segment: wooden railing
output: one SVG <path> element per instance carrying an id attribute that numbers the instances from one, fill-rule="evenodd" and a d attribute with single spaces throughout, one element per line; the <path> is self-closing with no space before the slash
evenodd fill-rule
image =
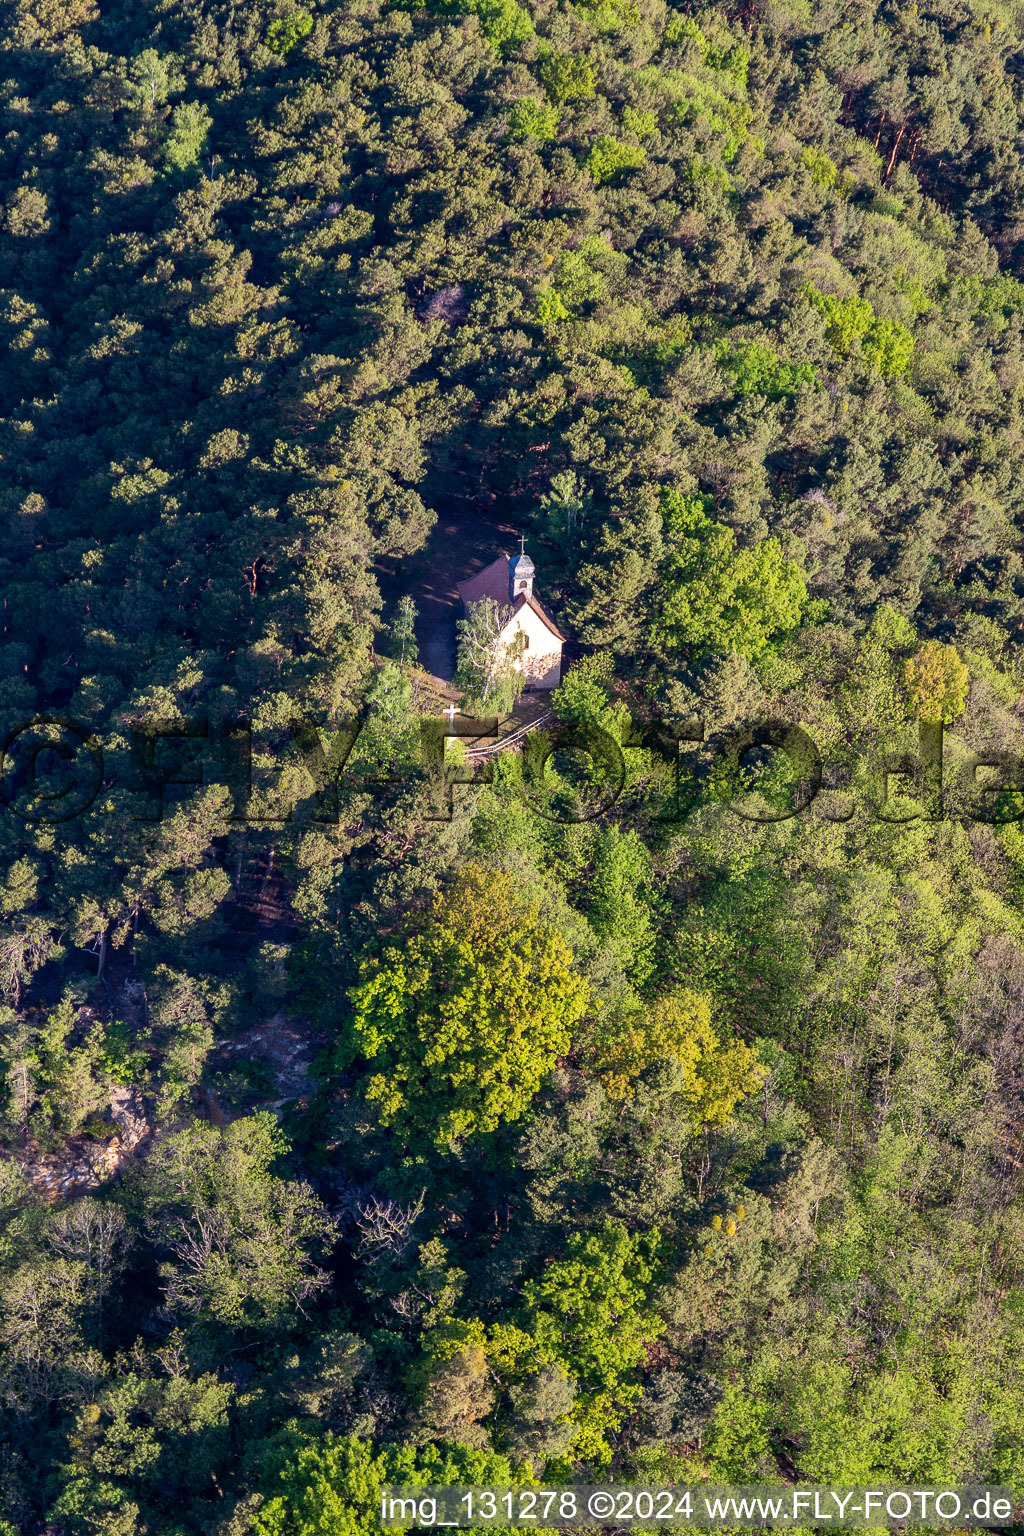
<path id="1" fill-rule="evenodd" d="M 478 746 L 467 748 L 466 757 L 473 762 L 481 762 L 520 744 L 526 735 L 546 725 L 555 718 L 552 712 L 548 711 L 531 721 L 524 723 L 505 736 L 493 741 L 487 741 Z"/>

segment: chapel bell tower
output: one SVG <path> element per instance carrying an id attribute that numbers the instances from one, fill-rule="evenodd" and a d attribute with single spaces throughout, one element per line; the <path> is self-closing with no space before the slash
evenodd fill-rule
<path id="1" fill-rule="evenodd" d="M 528 600 L 532 597 L 535 569 L 533 562 L 525 552 L 525 536 L 521 536 L 521 549 L 519 553 L 509 558 L 509 600 L 513 603 L 521 596 Z"/>

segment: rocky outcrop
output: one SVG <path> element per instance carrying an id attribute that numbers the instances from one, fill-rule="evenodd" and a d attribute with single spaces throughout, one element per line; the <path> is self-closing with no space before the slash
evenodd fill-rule
<path id="1" fill-rule="evenodd" d="M 141 1096 L 132 1088 L 114 1084 L 110 1091 L 110 1113 L 119 1130 L 109 1141 L 103 1142 L 84 1137 L 72 1137 L 59 1152 L 45 1152 L 34 1139 L 8 1154 L 22 1169 L 30 1185 L 49 1201 L 70 1198 L 90 1192 L 120 1173 L 152 1131 Z"/>
<path id="2" fill-rule="evenodd" d="M 304 1096 L 309 1090 L 309 1068 L 318 1044 L 306 1027 L 289 1019 L 279 1011 L 268 1022 L 253 1026 L 229 1040 L 218 1043 L 218 1056 L 220 1063 L 227 1064 L 240 1057 L 261 1057 L 268 1061 L 273 1069 L 277 1096 L 271 1106 L 275 1109 Z"/>
<path id="3" fill-rule="evenodd" d="M 112 1118 L 119 1129 L 119 1138 L 126 1152 L 133 1153 L 140 1144 L 150 1133 L 151 1127 L 146 1115 L 144 1103 L 141 1094 L 134 1088 L 115 1084 L 110 1091 L 110 1109 Z"/>

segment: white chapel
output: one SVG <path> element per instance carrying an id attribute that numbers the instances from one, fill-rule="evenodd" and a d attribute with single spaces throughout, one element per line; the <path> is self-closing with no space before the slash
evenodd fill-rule
<path id="1" fill-rule="evenodd" d="M 514 642 L 519 635 L 525 636 L 525 646 L 515 664 L 525 675 L 526 689 L 549 690 L 557 687 L 561 679 L 562 657 L 566 638 L 534 595 L 535 567 L 525 548 L 525 540 L 521 538 L 521 551 L 512 556 L 502 555 L 475 576 L 459 584 L 457 588 L 464 612 L 473 604 L 489 598 L 497 603 L 506 621 L 501 632 L 501 641 L 507 644 Z"/>

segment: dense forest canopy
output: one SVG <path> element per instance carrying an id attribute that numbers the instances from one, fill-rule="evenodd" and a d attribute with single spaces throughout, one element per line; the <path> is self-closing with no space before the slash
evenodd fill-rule
<path id="1" fill-rule="evenodd" d="M 731 0 L 709 7 L 626 0 L 3 0 L 0 81 L 0 485 L 5 799 L 0 814 L 0 1536 L 275 1536 L 374 1531 L 381 1485 L 577 1479 L 1024 1484 L 1024 663 L 1024 10 L 1009 0 Z M 417 661 L 413 574 L 435 556 L 439 519 L 527 533 L 544 599 L 573 647 L 546 729 L 475 773 L 453 748 L 454 788 L 420 752 L 443 696 Z M 798 725 L 822 764 L 815 797 L 791 744 Z M 573 731 L 615 751 L 573 752 Z M 465 710 L 481 706 L 464 665 Z"/>

